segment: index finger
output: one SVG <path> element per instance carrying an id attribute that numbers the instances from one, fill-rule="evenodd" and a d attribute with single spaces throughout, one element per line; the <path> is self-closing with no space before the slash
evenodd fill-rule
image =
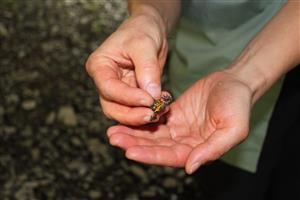
<path id="1" fill-rule="evenodd" d="M 152 97 L 146 92 L 136 86 L 134 74 L 132 71 L 132 77 L 129 77 L 129 82 L 127 83 L 121 80 L 122 72 L 121 72 L 119 64 L 112 59 L 99 56 L 99 57 L 90 58 L 93 60 L 87 62 L 87 70 L 90 75 L 93 79 L 95 84 L 98 89 L 100 94 L 108 100 L 121 104 L 129 106 L 150 106 L 153 101 Z"/>
<path id="2" fill-rule="evenodd" d="M 182 167 L 184 166 L 189 154 L 192 150 L 190 146 L 181 144 L 176 144 L 172 146 L 156 145 L 158 146 L 134 146 L 129 148 L 126 152 L 126 157 L 129 159 L 148 164 L 152 164 L 157 165 L 175 167 Z"/>

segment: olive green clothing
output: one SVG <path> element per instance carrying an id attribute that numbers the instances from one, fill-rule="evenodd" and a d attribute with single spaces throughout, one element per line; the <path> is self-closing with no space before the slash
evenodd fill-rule
<path id="1" fill-rule="evenodd" d="M 182 11 L 182 15 L 177 28 L 174 48 L 171 55 L 169 76 L 171 89 L 174 95 L 178 96 L 192 84 L 206 75 L 212 72 L 223 69 L 232 63 L 235 58 L 240 54 L 243 49 L 249 42 L 284 5 L 286 1 L 282 0 L 183 0 Z M 226 162 L 251 172 L 255 172 L 257 163 L 273 108 L 279 93 L 281 85 L 281 80 L 265 95 L 256 104 L 252 113 L 251 122 L 251 129 L 248 138 L 242 143 L 224 155 L 221 159 Z"/>

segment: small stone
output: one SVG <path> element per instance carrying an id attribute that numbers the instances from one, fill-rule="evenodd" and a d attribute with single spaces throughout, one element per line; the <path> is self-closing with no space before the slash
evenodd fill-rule
<path id="1" fill-rule="evenodd" d="M 40 150 L 37 148 L 33 148 L 31 151 L 31 153 L 32 159 L 36 161 L 37 160 L 39 160 L 40 156 Z"/>
<path id="2" fill-rule="evenodd" d="M 12 126 L 5 126 L 4 128 L 4 132 L 7 134 L 12 134 L 16 132 L 16 127 Z"/>
<path id="3" fill-rule="evenodd" d="M 163 182 L 163 186 L 166 188 L 173 188 L 177 187 L 178 183 L 176 179 L 171 177 L 168 177 L 164 179 Z"/>
<path id="4" fill-rule="evenodd" d="M 71 143 L 75 146 L 79 147 L 82 146 L 82 143 L 80 139 L 76 137 L 72 137 L 71 139 Z"/>
<path id="5" fill-rule="evenodd" d="M 185 184 L 188 185 L 192 184 L 193 182 L 193 178 L 191 177 L 187 177 L 184 181 Z"/>
<path id="6" fill-rule="evenodd" d="M 78 160 L 73 160 L 67 164 L 68 168 L 71 170 L 75 170 L 78 174 L 78 175 L 82 176 L 88 172 L 88 168 L 87 167 L 82 161 Z"/>
<path id="7" fill-rule="evenodd" d="M 103 153 L 102 150 L 102 144 L 98 141 L 100 140 L 96 139 L 92 138 L 93 139 L 88 139 L 87 143 L 89 151 L 94 154 L 99 154 Z"/>
<path id="8" fill-rule="evenodd" d="M 22 102 L 22 108 L 25 110 L 31 110 L 35 108 L 36 108 L 36 106 L 37 104 L 35 100 L 26 100 Z"/>
<path id="9" fill-rule="evenodd" d="M 139 200 L 138 194 L 134 193 L 132 194 L 128 194 L 130 195 L 126 197 L 125 200 Z"/>
<path id="10" fill-rule="evenodd" d="M 97 139 L 93 138 L 87 140 L 87 146 L 89 151 L 95 156 L 101 155 L 102 156 L 104 160 L 103 164 L 107 165 L 107 166 L 112 164 L 113 162 L 113 157 L 109 154 L 109 150 L 107 146 L 105 144 L 99 143 L 101 142 Z"/>
<path id="11" fill-rule="evenodd" d="M 170 175 L 173 174 L 174 174 L 175 170 L 174 168 L 170 167 L 165 167 L 163 168 L 165 173 Z"/>
<path id="12" fill-rule="evenodd" d="M 178 178 L 183 178 L 187 176 L 185 171 L 182 169 L 181 169 L 177 171 L 176 176 Z"/>
<path id="13" fill-rule="evenodd" d="M 50 112 L 47 116 L 45 121 L 46 123 L 46 124 L 50 125 L 54 123 L 56 116 L 55 112 Z"/>
<path id="14" fill-rule="evenodd" d="M 3 25 L 5 24 L 0 23 L 0 36 L 6 37 L 10 35 L 9 34 L 8 29 Z"/>
<path id="15" fill-rule="evenodd" d="M 2 116 L 3 115 L 5 111 L 3 107 L 1 105 L 0 108 L 0 116 Z"/>
<path id="16" fill-rule="evenodd" d="M 68 106 L 61 106 L 59 109 L 57 119 L 58 117 L 58 120 L 62 123 L 67 126 L 76 126 L 77 124 L 77 117 L 73 108 L 74 107 Z"/>
<path id="17" fill-rule="evenodd" d="M 149 181 L 148 175 L 147 175 L 146 171 L 142 168 L 136 165 L 131 165 L 133 166 L 129 166 L 131 167 L 129 168 L 132 173 L 141 179 L 143 183 L 148 183 Z"/>
<path id="18" fill-rule="evenodd" d="M 11 94 L 10 94 L 6 96 L 6 100 L 8 104 L 15 104 L 19 102 L 19 96 L 17 94 L 13 93 Z"/>
<path id="19" fill-rule="evenodd" d="M 150 186 L 150 187 L 143 191 L 142 190 L 141 196 L 145 198 L 155 198 L 153 197 L 157 196 L 157 190 L 155 186 Z"/>
<path id="20" fill-rule="evenodd" d="M 88 126 L 90 131 L 97 132 L 99 132 L 101 130 L 101 126 L 100 122 L 96 120 L 92 120 L 89 124 Z"/>
<path id="21" fill-rule="evenodd" d="M 33 133 L 32 128 L 31 126 L 26 126 L 21 132 L 22 135 L 27 137 L 32 135 L 32 131 Z"/>

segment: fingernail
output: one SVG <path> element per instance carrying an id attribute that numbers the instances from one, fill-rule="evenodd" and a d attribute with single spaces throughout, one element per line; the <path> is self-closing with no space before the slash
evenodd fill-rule
<path id="1" fill-rule="evenodd" d="M 161 89 L 160 85 L 153 83 L 149 83 L 146 88 L 146 91 L 154 98 L 158 98 L 160 97 Z"/>
<path id="2" fill-rule="evenodd" d="M 148 103 L 150 102 L 145 99 L 141 99 L 140 102 L 141 105 L 144 106 L 148 106 L 152 103 Z"/>
<path id="3" fill-rule="evenodd" d="M 200 162 L 196 162 L 192 164 L 191 168 L 188 173 L 191 174 L 197 170 L 201 164 Z"/>
<path id="4" fill-rule="evenodd" d="M 144 119 L 145 122 L 150 122 L 151 118 L 151 116 L 145 116 Z"/>

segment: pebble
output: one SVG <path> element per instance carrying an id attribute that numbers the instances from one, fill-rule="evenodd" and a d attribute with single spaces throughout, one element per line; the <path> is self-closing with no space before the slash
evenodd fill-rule
<path id="1" fill-rule="evenodd" d="M 94 120 L 90 122 L 88 126 L 90 131 L 94 132 L 98 132 L 102 129 L 101 128 L 99 121 L 95 120 Z"/>
<path id="2" fill-rule="evenodd" d="M 82 143 L 80 139 L 76 137 L 72 137 L 71 139 L 71 143 L 75 146 L 78 147 L 82 146 Z"/>
<path id="3" fill-rule="evenodd" d="M 155 186 L 151 186 L 149 187 L 145 190 L 141 192 L 141 196 L 144 198 L 149 198 L 151 199 L 157 196 L 157 187 Z"/>
<path id="4" fill-rule="evenodd" d="M 187 176 L 185 171 L 183 169 L 179 169 L 181 170 L 178 170 L 176 174 L 177 178 L 183 178 Z"/>
<path id="5" fill-rule="evenodd" d="M 6 100 L 8 104 L 14 104 L 19 102 L 19 96 L 17 94 L 13 93 L 11 94 L 10 94 L 6 96 Z"/>
<path id="6" fill-rule="evenodd" d="M 131 194 L 124 199 L 126 200 L 139 200 L 138 194 L 134 193 L 135 194 Z"/>
<path id="7" fill-rule="evenodd" d="M 184 181 L 185 184 L 188 185 L 192 184 L 194 180 L 193 179 L 192 177 L 187 177 Z"/>
<path id="8" fill-rule="evenodd" d="M 2 116 L 5 112 L 4 108 L 1 106 L 0 107 L 0 116 Z"/>
<path id="9" fill-rule="evenodd" d="M 67 126 L 76 126 L 77 124 L 77 117 L 73 108 L 74 107 L 68 106 L 61 106 L 59 109 L 57 119 L 62 123 Z"/>
<path id="10" fill-rule="evenodd" d="M 168 177 L 164 179 L 163 182 L 163 186 L 166 188 L 173 188 L 177 187 L 178 183 L 176 179 L 172 177 Z"/>
<path id="11" fill-rule="evenodd" d="M 99 199 L 102 195 L 101 191 L 94 190 L 90 190 L 92 191 L 89 191 L 89 194 L 90 198 L 95 199 Z"/>
<path id="12" fill-rule="evenodd" d="M 146 171 L 142 168 L 136 165 L 131 165 L 129 168 L 130 171 L 135 175 L 140 178 L 143 183 L 148 183 L 149 181 L 148 175 L 147 175 Z"/>
<path id="13" fill-rule="evenodd" d="M 103 164 L 107 166 L 112 165 L 114 161 L 112 156 L 110 155 L 109 150 L 107 146 L 107 145 L 101 143 L 98 139 L 94 138 L 87 140 L 87 146 L 89 151 L 96 157 L 98 157 L 98 155 L 101 155 L 103 159 Z"/>
<path id="14" fill-rule="evenodd" d="M 36 161 L 39 160 L 40 156 L 40 150 L 37 148 L 33 148 L 31 151 L 31 153 L 32 159 Z"/>
<path id="15" fill-rule="evenodd" d="M 21 131 L 21 135 L 24 136 L 28 137 L 32 135 L 33 131 L 31 126 L 27 126 Z"/>
<path id="16" fill-rule="evenodd" d="M 54 123 L 56 116 L 55 112 L 51 111 L 53 112 L 50 112 L 46 117 L 46 121 L 45 119 L 46 124 L 50 125 Z"/>
<path id="17" fill-rule="evenodd" d="M 35 100 L 26 100 L 22 102 L 22 108 L 25 110 L 34 110 L 32 109 L 36 108 L 37 103 L 36 102 Z"/>
<path id="18" fill-rule="evenodd" d="M 5 133 L 7 134 L 11 134 L 15 133 L 17 129 L 15 128 L 17 127 L 11 126 L 4 126 L 4 128 L 3 128 Z"/>
<path id="19" fill-rule="evenodd" d="M 89 151 L 94 154 L 99 154 L 103 153 L 102 150 L 102 146 L 101 148 L 102 144 L 98 141 L 100 140 L 93 138 L 92 139 L 88 139 L 87 144 Z"/>
<path id="20" fill-rule="evenodd" d="M 6 37 L 9 36 L 9 32 L 7 28 L 6 28 L 4 24 L 0 23 L 0 36 Z"/>

